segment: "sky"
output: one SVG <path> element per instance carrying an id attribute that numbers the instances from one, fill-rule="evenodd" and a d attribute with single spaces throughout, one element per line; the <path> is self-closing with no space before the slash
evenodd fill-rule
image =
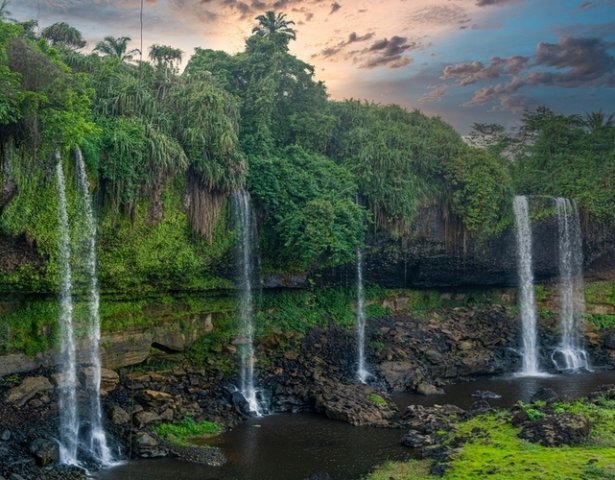
<path id="1" fill-rule="evenodd" d="M 324 81 L 332 99 L 359 98 L 384 104 L 395 103 L 441 117 L 462 133 L 467 133 L 474 122 L 499 123 L 508 128 L 516 128 L 524 110 L 544 105 L 561 114 L 585 113 L 600 110 L 608 114 L 615 113 L 615 0 L 227 0 L 143 0 L 143 44 L 145 53 L 152 44 L 170 45 L 184 51 L 184 64 L 196 47 L 224 50 L 232 54 L 242 50 L 258 15 L 270 10 L 286 13 L 287 19 L 295 22 L 297 39 L 290 44 L 291 53 L 316 67 L 316 79 Z M 59 21 L 67 22 L 81 31 L 89 44 L 84 50 L 92 49 L 105 35 L 132 37 L 130 48 L 140 48 L 140 0 L 12 0 L 7 9 L 13 19 L 39 19 L 39 29 Z"/>

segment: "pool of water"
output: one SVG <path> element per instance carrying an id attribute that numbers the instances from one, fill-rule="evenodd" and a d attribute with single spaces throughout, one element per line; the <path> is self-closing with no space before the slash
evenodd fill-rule
<path id="1" fill-rule="evenodd" d="M 402 459 L 412 455 L 412 451 L 399 447 L 402 430 L 355 427 L 312 414 L 279 414 L 257 419 L 253 419 L 234 429 L 208 441 L 211 445 L 220 446 L 229 461 L 224 467 L 208 467 L 170 459 L 133 461 L 101 472 L 95 477 L 99 480 L 156 480 L 161 479 L 188 480 L 303 480 L 315 474 L 326 472 L 332 480 L 355 480 L 361 478 L 375 466 L 387 460 Z M 534 378 L 499 377 L 479 379 L 473 382 L 450 385 L 445 388 L 445 394 L 426 397 L 413 394 L 399 394 L 394 397 L 402 412 L 409 403 L 427 405 L 451 403 L 467 409 L 477 399 L 471 395 L 478 390 L 488 390 L 502 396 L 498 400 L 488 400 L 493 406 L 510 407 L 518 400 L 528 401 L 535 392 L 542 387 L 552 388 L 563 398 L 573 399 L 588 394 L 602 384 L 615 383 L 615 370 L 588 374 L 576 374 Z"/>

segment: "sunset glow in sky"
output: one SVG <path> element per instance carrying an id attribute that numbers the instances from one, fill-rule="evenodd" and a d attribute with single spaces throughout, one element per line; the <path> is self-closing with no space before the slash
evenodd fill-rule
<path id="1" fill-rule="evenodd" d="M 317 77 L 325 82 L 332 98 L 363 98 L 382 103 L 398 103 L 410 109 L 418 108 L 429 114 L 440 115 L 463 133 L 475 122 L 497 122 L 513 128 L 524 109 L 545 105 L 561 113 L 580 113 L 601 110 L 608 114 L 615 113 L 615 0 L 217 0 L 144 0 L 144 52 L 154 42 L 182 48 L 186 61 L 195 47 L 219 49 L 233 53 L 242 50 L 254 24 L 254 18 L 268 9 L 286 13 L 288 19 L 296 22 L 297 40 L 291 43 L 291 52 L 316 67 Z M 131 48 L 138 48 L 140 41 L 140 0 L 12 0 L 8 7 L 10 16 L 18 20 L 38 19 L 41 28 L 62 20 L 82 31 L 90 49 L 106 35 L 132 37 Z"/>

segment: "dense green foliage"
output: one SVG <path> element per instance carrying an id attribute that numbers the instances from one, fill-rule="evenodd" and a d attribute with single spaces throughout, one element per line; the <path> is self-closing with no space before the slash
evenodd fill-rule
<path id="1" fill-rule="evenodd" d="M 606 115 L 560 116 L 543 108 L 527 114 L 518 136 L 507 135 L 502 126 L 477 124 L 474 138 L 487 136 L 486 149 L 471 148 L 445 121 L 392 105 L 386 106 L 356 101 L 329 101 L 324 84 L 315 80 L 314 67 L 291 55 L 287 46 L 295 38 L 294 23 L 282 13 L 269 12 L 258 17 L 244 51 L 234 55 L 197 48 L 181 74 L 179 67 L 184 52 L 169 45 L 152 45 L 147 62 L 127 37 L 105 37 L 90 54 L 78 53 L 83 41 L 79 32 L 65 23 L 50 25 L 38 39 L 30 25 L 0 22 L 0 154 L 1 172 L 0 229 L 5 235 L 25 237 L 42 259 L 42 267 L 26 266 L 3 272 L 3 289 L 52 290 L 57 282 L 55 263 L 57 252 L 55 181 L 52 169 L 59 151 L 66 173 L 71 217 L 78 208 L 73 199 L 71 152 L 78 146 L 83 151 L 97 206 L 101 284 L 105 290 L 207 289 L 228 286 L 228 260 L 234 237 L 228 218 L 227 198 L 242 187 L 250 191 L 257 214 L 263 268 L 272 271 L 301 271 L 353 262 L 357 249 L 373 231 L 401 239 L 403 249 L 420 230 L 422 210 L 435 206 L 464 237 L 487 238 L 511 225 L 510 198 L 515 193 L 574 197 L 588 213 L 602 220 L 612 219 L 615 211 L 615 127 Z"/>

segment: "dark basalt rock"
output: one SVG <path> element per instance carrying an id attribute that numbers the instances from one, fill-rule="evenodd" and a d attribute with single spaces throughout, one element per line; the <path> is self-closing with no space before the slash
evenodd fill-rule
<path id="1" fill-rule="evenodd" d="M 544 387 L 540 389 L 530 398 L 530 403 L 538 402 L 536 401 L 552 402 L 556 401 L 559 397 L 557 393 L 553 389 Z"/>
<path id="2" fill-rule="evenodd" d="M 37 465 L 43 467 L 55 463 L 59 460 L 59 447 L 58 442 L 43 438 L 36 438 L 30 445 L 29 450 L 36 460 Z"/>
<path id="3" fill-rule="evenodd" d="M 519 434 L 520 438 L 549 447 L 559 447 L 565 445 L 571 446 L 579 444 L 585 440 L 589 434 L 590 430 L 590 423 L 584 416 L 571 413 L 561 413 L 559 414 L 549 415 L 541 419 L 526 423 Z"/>

